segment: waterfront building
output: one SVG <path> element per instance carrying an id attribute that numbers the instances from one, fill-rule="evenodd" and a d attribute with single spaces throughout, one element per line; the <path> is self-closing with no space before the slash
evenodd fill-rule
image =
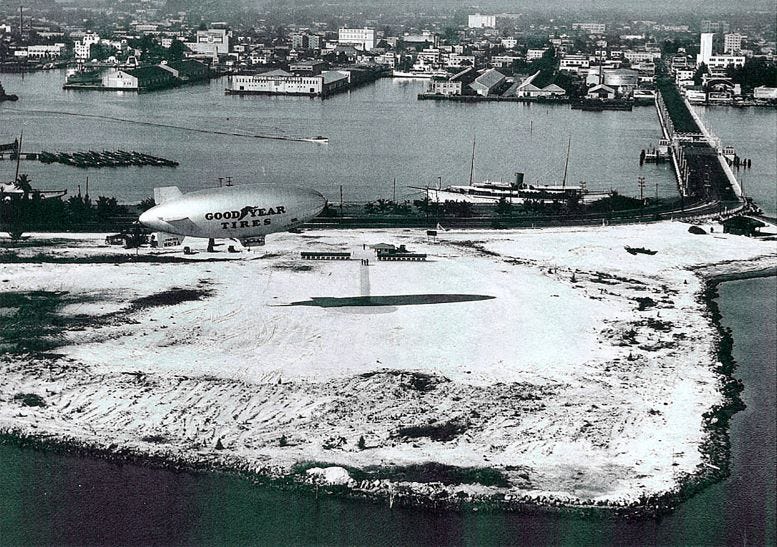
<path id="1" fill-rule="evenodd" d="M 440 78 L 435 78 L 430 82 L 429 93 L 445 95 L 463 95 L 468 88 L 478 75 L 476 71 L 472 67 L 468 67 L 448 79 Z"/>
<path id="2" fill-rule="evenodd" d="M 101 83 L 103 88 L 107 90 L 122 90 L 137 91 L 139 88 L 139 83 L 138 78 L 127 71 L 113 68 L 102 76 Z"/>
<path id="3" fill-rule="evenodd" d="M 496 15 L 481 15 L 480 13 L 476 13 L 476 14 L 468 16 L 468 28 L 496 28 Z"/>
<path id="4" fill-rule="evenodd" d="M 753 95 L 755 99 L 770 100 L 777 100 L 777 87 L 760 86 L 753 89 Z"/>
<path id="5" fill-rule="evenodd" d="M 616 91 L 612 88 L 603 84 L 599 84 L 590 88 L 587 94 L 587 98 L 602 99 L 614 99 L 616 95 Z"/>
<path id="6" fill-rule="evenodd" d="M 362 29 L 340 28 L 338 31 L 338 43 L 342 45 L 351 45 L 358 46 L 364 51 L 369 51 L 375 47 L 376 42 L 374 29 L 366 27 Z"/>
<path id="7" fill-rule="evenodd" d="M 180 61 L 164 62 L 158 66 L 169 72 L 182 83 L 193 82 L 207 80 L 210 74 L 210 70 L 206 64 L 192 59 L 186 59 Z"/>
<path id="8" fill-rule="evenodd" d="M 289 65 L 289 71 L 294 74 L 300 76 L 316 76 L 321 74 L 326 66 L 326 62 L 319 59 L 314 59 L 312 60 L 303 60 Z"/>
<path id="9" fill-rule="evenodd" d="M 606 24 L 602 23 L 572 23 L 572 30 L 582 30 L 590 34 L 601 34 L 605 33 L 606 29 Z"/>
<path id="10" fill-rule="evenodd" d="M 324 97 L 348 87 L 350 80 L 349 73 L 344 71 L 327 71 L 315 76 L 297 76 L 282 70 L 274 70 L 269 72 L 253 75 L 234 75 L 230 77 L 227 93 L 244 94 L 273 94 L 319 96 Z"/>
<path id="11" fill-rule="evenodd" d="M 488 69 L 479 76 L 470 84 L 470 88 L 475 91 L 475 93 L 482 96 L 486 96 L 494 92 L 505 82 L 506 78 L 502 73 L 495 69 Z"/>
<path id="12" fill-rule="evenodd" d="M 57 43 L 53 45 L 33 45 L 27 46 L 27 57 L 33 59 L 55 58 L 60 56 L 65 50 L 65 43 Z"/>

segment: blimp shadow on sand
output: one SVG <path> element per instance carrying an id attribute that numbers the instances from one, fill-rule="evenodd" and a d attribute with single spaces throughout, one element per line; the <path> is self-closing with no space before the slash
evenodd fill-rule
<path id="1" fill-rule="evenodd" d="M 164 247 L 179 246 L 185 237 L 216 239 L 236 239 L 244 246 L 263 245 L 266 235 L 298 227 L 319 214 L 325 207 L 327 202 L 323 195 L 315 190 L 291 186 L 272 184 L 249 184 L 199 190 L 184 194 L 175 186 L 155 188 L 154 192 L 155 206 L 140 215 L 139 222 L 155 232 L 159 245 Z"/>

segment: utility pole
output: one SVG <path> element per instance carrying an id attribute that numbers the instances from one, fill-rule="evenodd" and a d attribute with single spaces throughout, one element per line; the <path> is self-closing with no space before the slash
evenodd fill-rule
<path id="1" fill-rule="evenodd" d="M 339 188 L 340 194 L 340 216 L 342 219 L 343 213 L 343 187 L 341 184 Z"/>
<path id="2" fill-rule="evenodd" d="M 396 205 L 396 177 L 394 177 L 393 182 L 393 201 Z"/>
<path id="3" fill-rule="evenodd" d="M 23 7 L 21 4 L 19 7 L 19 35 L 20 39 L 21 39 L 23 32 Z"/>
<path id="4" fill-rule="evenodd" d="M 641 176 L 639 177 L 638 178 L 638 184 L 640 191 L 640 200 L 643 204 L 644 202 L 644 198 L 645 178 Z"/>

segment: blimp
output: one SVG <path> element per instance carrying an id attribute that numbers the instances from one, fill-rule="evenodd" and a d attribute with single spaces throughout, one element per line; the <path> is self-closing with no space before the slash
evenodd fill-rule
<path id="1" fill-rule="evenodd" d="M 291 186 L 271 184 L 250 184 L 213 188 L 184 193 L 174 186 L 155 188 L 154 197 L 156 205 L 140 215 L 139 222 L 155 232 L 159 245 L 166 247 L 180 245 L 185 237 L 216 239 L 236 239 L 244 246 L 263 245 L 266 235 L 295 228 L 319 214 L 325 207 L 327 202 L 323 195 L 315 190 Z"/>

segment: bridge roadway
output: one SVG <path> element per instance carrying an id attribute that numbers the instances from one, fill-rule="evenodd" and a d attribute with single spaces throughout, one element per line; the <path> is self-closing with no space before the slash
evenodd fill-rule
<path id="1" fill-rule="evenodd" d="M 675 132 L 671 117 L 671 113 L 665 105 L 657 92 L 655 104 L 663 134 L 672 144 L 669 148 L 680 192 L 687 197 L 695 200 L 714 201 L 734 201 L 745 202 L 742 189 L 724 155 L 718 139 L 708 130 L 701 119 L 684 96 L 679 106 L 687 110 L 699 129 L 700 133 L 687 134 Z"/>

